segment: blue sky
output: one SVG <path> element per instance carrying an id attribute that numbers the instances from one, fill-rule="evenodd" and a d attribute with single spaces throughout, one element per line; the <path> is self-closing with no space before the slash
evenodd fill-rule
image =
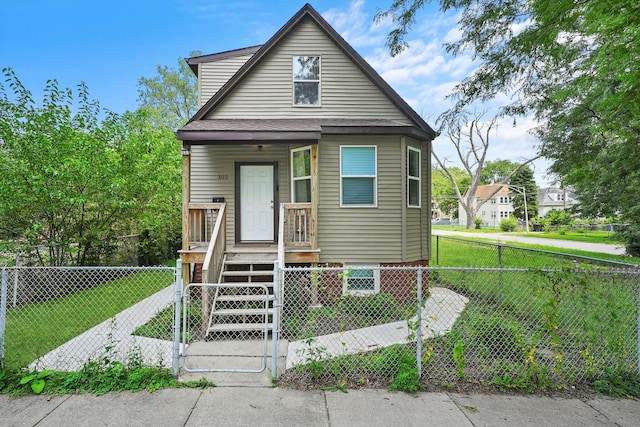
<path id="1" fill-rule="evenodd" d="M 304 0 L 243 1 L 225 0 L 0 0 L 0 68 L 12 67 L 26 87 L 39 97 L 48 79 L 58 79 L 62 87 L 74 87 L 82 80 L 88 85 L 90 96 L 98 100 L 102 107 L 119 113 L 137 108 L 137 82 L 140 77 L 153 77 L 157 65 L 176 66 L 179 57 L 188 57 L 191 51 L 200 50 L 205 54 L 262 44 L 305 4 Z M 454 85 L 474 69 L 475 64 L 469 56 L 452 58 L 445 53 L 441 43 L 457 38 L 456 16 L 442 14 L 434 3 L 421 11 L 414 29 L 409 38 L 411 49 L 392 59 L 384 45 L 390 22 L 374 23 L 373 18 L 376 12 L 387 7 L 393 0 L 317 0 L 310 3 L 430 124 L 449 104 L 445 97 Z M 506 159 L 518 161 L 531 154 L 536 141 L 525 131 L 534 124 L 531 119 L 521 119 L 515 129 L 510 121 L 502 122 L 492 139 L 489 159 Z M 442 136 L 435 143 L 436 150 L 456 164 L 456 157 Z M 536 162 L 536 176 L 539 185 L 544 184 L 545 162 Z"/>

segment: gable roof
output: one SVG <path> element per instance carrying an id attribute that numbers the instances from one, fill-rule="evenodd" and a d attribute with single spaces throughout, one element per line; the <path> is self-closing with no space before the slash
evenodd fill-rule
<path id="1" fill-rule="evenodd" d="M 262 45 L 255 46 L 237 49 L 216 53 L 187 58 L 185 60 L 195 75 L 198 76 L 198 64 L 216 61 L 232 57 L 247 55 L 256 53 L 262 46 Z"/>
<path id="2" fill-rule="evenodd" d="M 308 2 L 279 30 L 263 45 L 257 49 L 253 55 L 214 96 L 202 106 L 190 120 L 189 123 L 203 119 L 231 94 L 234 90 L 278 44 L 282 40 L 289 34 L 306 18 L 310 18 L 326 35 L 360 70 L 414 125 L 426 133 L 431 140 L 435 137 L 435 132 L 399 95 L 327 22 Z M 207 55 L 210 61 L 212 55 Z M 220 55 L 224 53 L 213 55 Z"/>
<path id="3" fill-rule="evenodd" d="M 493 195 L 494 199 L 496 197 L 511 194 L 507 184 L 502 184 L 497 184 L 479 185 L 476 190 L 475 197 L 478 199 L 489 199 L 489 197 L 494 191 L 499 190 Z M 467 188 L 464 194 L 468 194 L 470 187 Z"/>

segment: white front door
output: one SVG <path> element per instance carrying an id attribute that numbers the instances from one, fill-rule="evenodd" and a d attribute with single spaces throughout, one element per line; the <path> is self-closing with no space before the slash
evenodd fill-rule
<path id="1" fill-rule="evenodd" d="M 274 241 L 274 165 L 240 165 L 240 237 L 242 241 Z"/>

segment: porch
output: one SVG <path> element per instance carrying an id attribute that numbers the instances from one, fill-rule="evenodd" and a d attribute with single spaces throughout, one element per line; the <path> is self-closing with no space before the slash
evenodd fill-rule
<path id="1" fill-rule="evenodd" d="M 252 256 L 256 262 L 263 262 L 269 259 L 272 253 L 281 265 L 296 263 L 318 263 L 320 251 L 317 247 L 315 215 L 311 203 L 280 203 L 276 242 L 227 244 L 227 203 L 189 203 L 185 216 L 183 213 L 183 249 L 179 252 L 183 265 L 203 264 L 203 271 L 218 272 L 225 254 L 231 258 L 242 257 L 250 261 Z M 210 279 L 218 279 L 215 274 Z"/>

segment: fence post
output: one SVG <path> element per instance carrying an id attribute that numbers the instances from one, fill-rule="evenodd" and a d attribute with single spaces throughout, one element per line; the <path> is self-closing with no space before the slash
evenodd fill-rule
<path id="1" fill-rule="evenodd" d="M 498 255 L 499 277 L 499 303 L 502 304 L 503 292 L 503 282 L 502 277 L 503 273 L 502 268 L 502 245 L 498 245 Z"/>
<path id="2" fill-rule="evenodd" d="M 280 300 L 281 296 L 280 294 L 281 272 L 279 262 L 275 260 L 274 264 L 273 281 L 274 298 L 273 305 L 273 313 L 272 320 L 273 324 L 272 333 L 272 378 L 279 379 L 278 368 L 279 350 L 278 346 L 280 314 L 279 312 L 281 305 Z"/>
<path id="3" fill-rule="evenodd" d="M 176 263 L 174 293 L 174 320 L 173 328 L 174 336 L 173 343 L 172 366 L 173 377 L 178 378 L 179 372 L 180 348 L 180 331 L 181 307 L 182 285 L 182 263 L 181 259 L 177 259 Z"/>
<path id="4" fill-rule="evenodd" d="M 8 277 L 8 273 L 7 269 L 3 266 L 2 273 L 1 285 L 0 294 L 0 367 L 4 367 L 4 363 L 5 355 L 4 351 L 6 319 L 7 287 Z"/>
<path id="5" fill-rule="evenodd" d="M 436 238 L 436 264 L 438 267 L 439 263 L 439 244 L 440 236 L 437 235 Z"/>
<path id="6" fill-rule="evenodd" d="M 417 317 L 416 340 L 416 363 L 418 375 L 419 380 L 421 378 L 422 370 L 422 363 L 421 365 L 422 358 L 422 279 L 423 267 L 419 267 L 417 271 L 417 298 L 418 306 Z"/>
<path id="7" fill-rule="evenodd" d="M 19 260 L 20 256 L 19 253 L 16 257 L 14 273 L 14 283 L 13 290 L 12 303 L 12 307 L 15 309 L 17 305 L 17 299 L 18 285 L 19 277 L 18 279 L 19 271 Z"/>

